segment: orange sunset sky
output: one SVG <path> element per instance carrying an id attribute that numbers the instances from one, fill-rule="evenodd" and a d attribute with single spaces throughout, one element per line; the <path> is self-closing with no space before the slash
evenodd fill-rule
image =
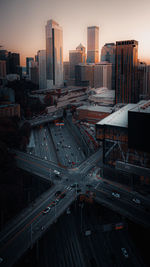
<path id="1" fill-rule="evenodd" d="M 59 23 L 63 28 L 63 43 L 64 61 L 68 60 L 69 50 L 75 49 L 78 44 L 81 43 L 87 47 L 87 26 L 91 26 L 95 25 L 100 27 L 99 44 L 100 42 L 100 50 L 105 43 L 114 42 L 121 40 L 127 40 L 134 39 L 139 41 L 139 59 L 145 61 L 150 64 L 150 14 L 150 0 L 144 0 L 141 1 L 129 0 L 124 1 L 120 0 L 75 0 L 77 1 L 69 0 L 0 0 L 0 44 L 7 50 L 20 53 L 21 59 L 21 65 L 24 66 L 26 57 L 31 57 L 35 55 L 39 49 L 45 49 L 45 26 L 48 19 L 53 19 Z"/>

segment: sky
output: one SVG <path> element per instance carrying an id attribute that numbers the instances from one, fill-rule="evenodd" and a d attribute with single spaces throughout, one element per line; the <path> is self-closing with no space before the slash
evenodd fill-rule
<path id="1" fill-rule="evenodd" d="M 99 37 L 100 50 L 105 43 L 114 42 L 121 40 L 129 40 L 133 39 L 139 41 L 139 59 L 150 64 L 150 0 L 77 0 L 0 0 L 0 45 L 9 51 L 20 53 L 21 59 L 21 65 L 25 67 L 25 58 L 34 56 L 39 49 L 45 49 L 45 27 L 47 20 L 54 19 L 63 29 L 63 47 L 64 61 L 68 60 L 69 56 L 69 50 L 73 50 L 81 43 L 87 48 L 87 26 L 100 26 Z"/>

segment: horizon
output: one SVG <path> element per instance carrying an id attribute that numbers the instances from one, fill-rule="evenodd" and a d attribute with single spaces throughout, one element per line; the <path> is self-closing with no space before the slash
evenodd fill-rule
<path id="1" fill-rule="evenodd" d="M 58 0 L 32 0 L 28 1 L 20 0 L 1 0 L 0 5 L 0 22 L 1 26 L 0 33 L 0 44 L 5 49 L 9 51 L 19 53 L 21 66 L 26 66 L 26 57 L 34 57 L 39 50 L 45 49 L 45 26 L 48 20 L 53 19 L 63 28 L 63 61 L 68 61 L 69 57 L 69 50 L 75 50 L 77 46 L 81 43 L 87 48 L 87 26 L 99 26 L 99 56 L 101 53 L 101 49 L 105 43 L 116 43 L 116 41 L 129 40 L 137 40 L 139 44 L 138 49 L 138 56 L 139 60 L 150 64 L 150 55 L 149 51 L 150 43 L 149 30 L 150 26 L 149 15 L 150 2 L 147 0 L 143 0 L 142 3 L 138 3 L 134 0 L 131 2 L 128 0 L 125 2 L 122 0 L 115 0 L 108 4 L 103 1 L 105 0 L 93 0 L 92 3 L 88 0 L 79 1 L 67 0 L 62 1 Z"/>

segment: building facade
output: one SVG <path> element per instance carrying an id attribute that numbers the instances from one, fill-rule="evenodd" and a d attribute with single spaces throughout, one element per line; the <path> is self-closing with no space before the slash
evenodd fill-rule
<path id="1" fill-rule="evenodd" d="M 101 62 L 94 65 L 94 88 L 104 87 L 110 89 L 111 91 L 112 85 L 112 64 L 107 62 Z"/>
<path id="2" fill-rule="evenodd" d="M 87 30 L 87 63 L 95 63 L 99 62 L 99 27 L 95 26 L 91 26 L 93 27 L 88 27 Z"/>
<path id="3" fill-rule="evenodd" d="M 38 56 L 39 72 L 39 89 L 45 89 L 47 88 L 46 73 L 46 50 L 39 50 L 38 52 Z"/>
<path id="4" fill-rule="evenodd" d="M 138 68 L 138 42 L 134 40 L 129 40 L 125 41 L 117 41 L 116 44 L 116 103 L 137 103 L 139 99 L 138 84 Z"/>
<path id="5" fill-rule="evenodd" d="M 112 90 L 115 90 L 115 77 L 116 79 L 115 70 L 115 59 L 116 49 L 116 45 L 113 43 L 107 43 L 102 47 L 101 52 L 101 61 L 106 61 L 110 63 L 112 63 Z"/>
<path id="6" fill-rule="evenodd" d="M 46 31 L 46 70 L 47 84 L 47 88 L 51 88 L 54 86 L 62 86 L 63 84 L 63 33 L 62 29 L 59 25 L 58 23 L 53 20 L 49 20 L 48 22 L 47 20 Z"/>
<path id="7" fill-rule="evenodd" d="M 34 58 L 32 57 L 27 57 L 26 60 L 26 74 L 29 75 L 29 62 L 34 61 Z"/>
<path id="8" fill-rule="evenodd" d="M 86 59 L 85 52 L 85 47 L 81 44 L 75 49 L 77 50 L 71 50 L 69 51 L 69 55 L 70 71 L 70 79 L 75 79 L 75 66 L 79 64 L 80 63 L 85 63 Z"/>

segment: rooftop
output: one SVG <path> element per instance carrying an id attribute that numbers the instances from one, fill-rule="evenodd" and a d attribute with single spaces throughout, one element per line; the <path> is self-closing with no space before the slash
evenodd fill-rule
<path id="1" fill-rule="evenodd" d="M 107 125 L 121 127 L 127 128 L 128 126 L 128 111 L 137 112 L 149 112 L 150 114 L 150 100 L 148 101 L 143 100 L 135 104 L 128 104 L 122 108 L 115 112 L 110 115 L 99 122 L 96 124 L 101 125 Z"/>
<path id="2" fill-rule="evenodd" d="M 112 108 L 104 106 L 89 106 L 91 105 L 87 106 L 89 105 L 86 105 L 82 106 L 76 109 L 79 110 L 85 110 L 97 112 L 110 113 L 112 112 Z"/>
<path id="3" fill-rule="evenodd" d="M 128 111 L 136 106 L 136 104 L 129 104 L 119 110 L 113 113 L 96 124 L 99 125 L 107 125 L 121 127 L 127 128 L 128 126 Z"/>

